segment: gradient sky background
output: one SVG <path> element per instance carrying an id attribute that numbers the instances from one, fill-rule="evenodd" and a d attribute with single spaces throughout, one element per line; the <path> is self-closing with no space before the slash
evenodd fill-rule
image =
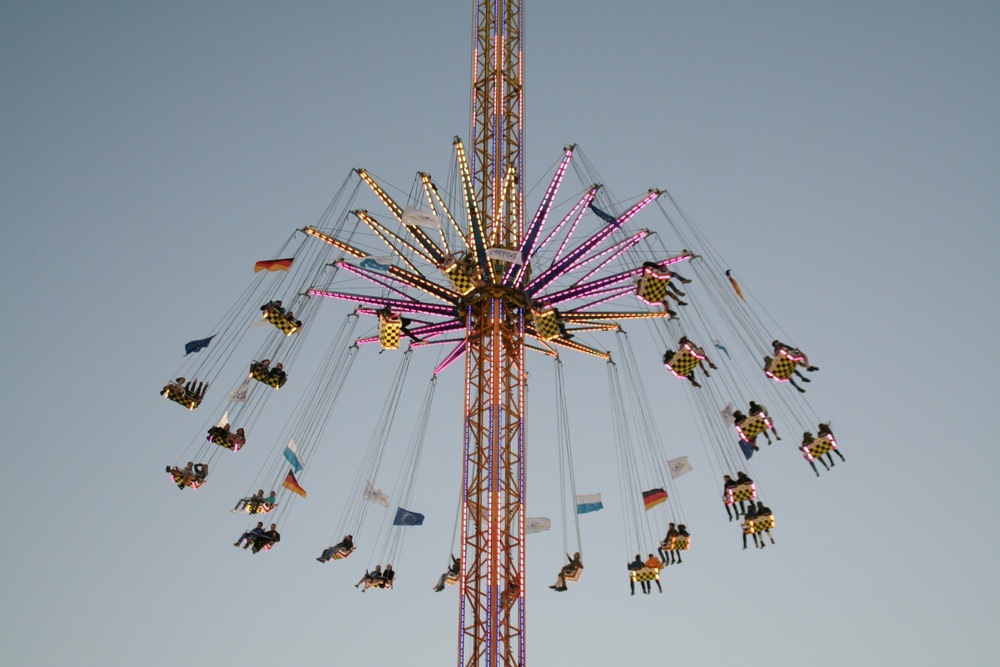
<path id="1" fill-rule="evenodd" d="M 352 452 L 366 443 L 396 357 L 364 348 L 355 367 L 355 390 L 339 405 L 302 501 L 284 524 L 279 549 L 253 557 L 230 546 L 247 522 L 225 511 L 245 489 L 271 444 L 242 452 L 197 493 L 177 493 L 161 472 L 199 432 L 205 413 L 185 413 L 156 394 L 179 364 L 183 342 L 206 335 L 249 282 L 251 262 L 271 257 L 294 228 L 315 223 L 350 168 L 362 166 L 406 188 L 416 170 L 446 172 L 453 134 L 469 138 L 470 2 L 2 2 L 0 6 L 0 249 L 6 377 L 0 403 L 7 508 L 0 548 L 0 663 L 12 665 L 449 664 L 455 660 L 457 618 L 455 591 L 430 592 L 450 549 L 458 468 L 460 369 L 443 378 L 418 492 L 429 522 L 408 540 L 396 591 L 362 596 L 352 587 L 368 557 L 321 566 L 312 559 L 330 540 L 352 477 Z M 741 552 L 737 527 L 726 523 L 703 451 L 681 426 L 668 440 L 671 455 L 689 454 L 696 471 L 678 481 L 697 544 L 682 568 L 667 570 L 664 595 L 629 597 L 618 509 L 583 517 L 588 572 L 566 595 L 546 590 L 563 554 L 558 530 L 530 537 L 527 658 L 537 665 L 684 664 L 994 664 L 999 651 L 997 481 L 1000 459 L 996 424 L 1000 170 L 1000 5 L 988 2 L 526 2 L 527 183 L 535 183 L 567 143 L 578 142 L 617 194 L 632 196 L 654 186 L 668 188 L 768 310 L 823 369 L 809 393 L 811 404 L 834 423 L 848 462 L 816 480 L 788 440 L 757 463 L 779 521 L 774 550 Z M 599 438 L 601 407 L 577 395 L 574 441 L 581 491 L 616 493 L 609 443 Z M 558 517 L 557 472 L 544 469 L 552 403 L 542 380 L 530 407 L 531 514 Z M 603 362 L 576 358 L 566 365 L 569 386 L 605 390 Z M 680 424 L 691 419 L 680 383 L 661 373 L 654 381 Z M 274 401 L 260 423 L 279 430 L 292 406 Z M 417 404 L 432 360 L 412 371 Z"/>

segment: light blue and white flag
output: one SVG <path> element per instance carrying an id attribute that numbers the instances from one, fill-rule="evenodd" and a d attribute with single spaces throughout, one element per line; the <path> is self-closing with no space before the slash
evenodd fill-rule
<path id="1" fill-rule="evenodd" d="M 577 514 L 582 514 L 597 511 L 603 509 L 603 504 L 601 500 L 601 493 L 595 494 L 576 495 Z"/>
<path id="2" fill-rule="evenodd" d="M 284 452 L 285 457 L 293 468 L 295 472 L 300 472 L 302 469 L 302 465 L 298 457 L 297 449 L 293 439 L 290 438 L 289 444 Z"/>

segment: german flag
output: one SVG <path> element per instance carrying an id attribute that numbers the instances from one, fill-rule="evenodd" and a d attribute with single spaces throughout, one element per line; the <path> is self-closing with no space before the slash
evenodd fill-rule
<path id="1" fill-rule="evenodd" d="M 254 273 L 264 270 L 272 272 L 277 271 L 288 271 L 294 259 L 295 258 L 285 258 L 283 259 L 265 260 L 256 262 L 254 266 Z"/>
<path id="2" fill-rule="evenodd" d="M 306 492 L 298 483 L 291 469 L 288 473 L 282 484 L 283 487 L 305 498 L 306 496 Z"/>
<path id="3" fill-rule="evenodd" d="M 645 508 L 647 511 L 667 500 L 668 496 L 667 492 L 661 488 L 656 488 L 642 492 Z"/>

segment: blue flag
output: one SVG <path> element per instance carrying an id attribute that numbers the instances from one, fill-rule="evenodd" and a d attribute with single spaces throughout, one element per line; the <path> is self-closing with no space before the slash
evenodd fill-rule
<path id="1" fill-rule="evenodd" d="M 609 224 L 616 222 L 616 218 L 610 214 L 602 210 L 591 204 L 590 207 L 596 215 Z"/>
<path id="2" fill-rule="evenodd" d="M 755 451 L 754 445 L 748 441 L 742 439 L 739 441 L 739 445 L 746 459 L 748 460 L 751 458 Z"/>
<path id="3" fill-rule="evenodd" d="M 411 526 L 422 525 L 425 517 L 419 513 L 409 511 L 399 507 L 392 525 L 401 526 Z"/>
<path id="4" fill-rule="evenodd" d="M 185 344 L 185 355 L 198 352 L 208 346 L 210 342 L 216 335 L 212 335 L 212 336 L 202 339 L 191 341 Z"/>
<path id="5" fill-rule="evenodd" d="M 391 268 L 391 264 L 379 262 L 375 257 L 367 257 L 359 263 L 360 267 L 385 273 Z"/>
<path id="6" fill-rule="evenodd" d="M 293 467 L 295 472 L 300 472 L 302 469 L 302 465 L 297 455 L 298 454 L 296 446 L 293 439 L 290 439 L 289 444 L 284 452 L 284 456 Z"/>

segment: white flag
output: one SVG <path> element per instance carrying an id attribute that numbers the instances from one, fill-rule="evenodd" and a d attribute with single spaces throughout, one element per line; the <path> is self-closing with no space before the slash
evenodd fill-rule
<path id="1" fill-rule="evenodd" d="M 526 534 L 536 533 L 550 530 L 551 526 L 551 520 L 546 517 L 528 517 L 526 520 L 526 525 L 525 530 Z"/>
<path id="2" fill-rule="evenodd" d="M 499 260 L 519 265 L 523 263 L 523 259 L 520 251 L 503 248 L 493 247 L 487 249 L 486 252 L 487 256 L 493 259 Z"/>
<path id="3" fill-rule="evenodd" d="M 675 479 L 693 470 L 693 468 L 689 462 L 687 456 L 683 456 L 668 460 L 667 464 L 670 472 L 671 478 Z"/>
<path id="4" fill-rule="evenodd" d="M 228 411 L 225 411 L 222 417 L 219 421 L 216 426 L 222 428 L 220 427 L 226 426 L 229 422 Z"/>
<path id="5" fill-rule="evenodd" d="M 229 400 L 232 402 L 240 402 L 238 403 L 246 402 L 251 381 L 251 378 L 247 378 L 236 388 L 229 393 Z"/>
<path id="6" fill-rule="evenodd" d="M 440 221 L 437 215 L 411 206 L 407 206 L 402 215 L 402 224 L 409 226 L 429 227 L 440 229 Z"/>
<path id="7" fill-rule="evenodd" d="M 381 490 L 373 486 L 370 482 L 366 482 L 362 497 L 364 500 L 381 505 L 388 508 L 390 497 Z"/>

